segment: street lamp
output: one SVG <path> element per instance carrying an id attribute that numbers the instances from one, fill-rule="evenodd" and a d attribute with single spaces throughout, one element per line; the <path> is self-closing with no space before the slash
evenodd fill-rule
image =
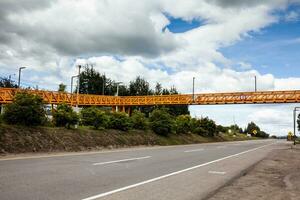
<path id="1" fill-rule="evenodd" d="M 193 77 L 193 86 L 192 89 L 193 87 L 192 92 L 193 103 L 195 103 L 195 77 Z"/>
<path id="2" fill-rule="evenodd" d="M 119 85 L 123 83 L 121 82 L 116 82 L 115 84 L 117 85 L 117 89 L 116 96 L 120 95 L 119 94 Z M 118 112 L 118 106 L 116 106 L 116 112 Z"/>
<path id="3" fill-rule="evenodd" d="M 70 92 L 72 95 L 73 89 L 73 79 L 79 76 L 77 75 L 75 75 L 71 77 L 71 83 Z"/>
<path id="4" fill-rule="evenodd" d="M 79 100 L 79 95 L 80 81 L 80 73 L 81 65 L 78 65 L 78 73 L 77 88 L 77 101 L 76 106 L 77 112 L 79 112 L 78 108 Z"/>
<path id="5" fill-rule="evenodd" d="M 120 95 L 119 94 L 119 85 L 123 83 L 124 82 L 116 82 L 115 84 L 117 85 L 117 89 L 116 96 Z"/>
<path id="6" fill-rule="evenodd" d="M 20 88 L 20 84 L 21 74 L 21 70 L 27 68 L 25 67 L 21 67 L 19 68 L 18 81 L 18 88 Z"/>
<path id="7" fill-rule="evenodd" d="M 254 78 L 255 90 L 255 92 L 257 92 L 257 78 L 255 74 Z"/>

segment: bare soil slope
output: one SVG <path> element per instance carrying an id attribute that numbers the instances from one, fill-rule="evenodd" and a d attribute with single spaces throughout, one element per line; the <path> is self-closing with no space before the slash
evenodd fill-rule
<path id="1" fill-rule="evenodd" d="M 249 172 L 244 176 L 236 180 L 231 184 L 227 186 L 222 189 L 212 197 L 211 196 L 210 200 L 241 200 L 239 199 L 248 200 L 299 200 L 300 198 L 300 147 L 295 149 L 288 148 L 283 150 L 275 150 L 265 159 L 260 162 Z"/>
<path id="2" fill-rule="evenodd" d="M 82 127 L 76 130 L 70 129 L 51 127 L 35 127 L 13 126 L 4 124 L 0 124 L 0 154 L 15 153 L 38 152 L 76 151 L 91 150 L 97 150 L 105 148 L 112 148 L 136 146 L 143 145 L 169 145 L 186 144 L 223 141 L 242 140 L 249 139 L 244 135 L 238 135 L 234 137 L 229 135 L 221 135 L 214 137 L 205 137 L 195 134 L 171 134 L 167 137 L 159 136 L 151 131 L 131 130 L 127 132 L 115 130 L 96 130 L 86 127 Z"/>

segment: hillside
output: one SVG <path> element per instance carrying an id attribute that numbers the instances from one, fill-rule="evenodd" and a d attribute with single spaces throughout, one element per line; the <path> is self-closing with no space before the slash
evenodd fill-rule
<path id="1" fill-rule="evenodd" d="M 86 127 L 82 127 L 78 129 L 71 129 L 52 127 L 30 127 L 0 124 L 0 150 L 1 154 L 14 153 L 37 152 L 73 151 L 77 151 L 94 150 L 106 148 L 113 148 L 146 145 L 173 145 L 212 142 L 230 141 L 237 140 L 244 140 L 249 139 L 244 134 L 239 134 L 234 137 L 227 134 L 221 134 L 215 137 L 205 137 L 195 134 L 171 134 L 167 137 L 157 135 L 151 131 L 131 130 L 127 132 L 109 129 L 101 130 L 96 130 Z"/>

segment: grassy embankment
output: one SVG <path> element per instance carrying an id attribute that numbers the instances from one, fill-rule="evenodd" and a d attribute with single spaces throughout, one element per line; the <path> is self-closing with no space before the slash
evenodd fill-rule
<path id="1" fill-rule="evenodd" d="M 173 145 L 199 143 L 244 140 L 250 139 L 242 134 L 238 134 L 235 136 L 227 134 L 220 134 L 219 136 L 211 137 L 205 137 L 195 134 L 171 134 L 167 137 L 157 135 L 151 131 L 131 130 L 126 132 L 115 130 L 94 130 L 89 127 L 81 127 L 78 129 L 71 129 L 52 127 L 33 127 L 17 126 L 2 124 L 0 124 L 0 154 L 13 153 L 38 152 L 72 151 L 94 150 L 106 148 L 113 148 L 146 145 Z"/>

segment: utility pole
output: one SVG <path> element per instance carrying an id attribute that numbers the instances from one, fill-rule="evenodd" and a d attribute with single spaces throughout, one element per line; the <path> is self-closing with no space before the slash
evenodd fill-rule
<path id="1" fill-rule="evenodd" d="M 119 85 L 123 83 L 121 82 L 116 82 L 117 87 L 116 96 L 119 96 Z M 116 106 L 116 112 L 118 112 L 118 106 Z"/>
<path id="2" fill-rule="evenodd" d="M 80 81 L 80 73 L 81 65 L 78 65 L 78 73 L 77 88 L 77 94 L 76 109 L 78 113 L 79 111 L 78 107 L 79 101 L 79 95 Z"/>
<path id="3" fill-rule="evenodd" d="M 21 67 L 19 68 L 18 81 L 18 88 L 20 88 L 21 72 L 21 70 L 27 68 L 25 67 Z"/>
<path id="4" fill-rule="evenodd" d="M 72 95 L 73 89 L 73 79 L 79 76 L 77 75 L 71 77 L 71 83 L 70 92 Z"/>
<path id="5" fill-rule="evenodd" d="M 254 78 L 255 84 L 255 92 L 257 92 L 257 78 L 255 74 Z"/>
<path id="6" fill-rule="evenodd" d="M 192 92 L 193 104 L 195 101 L 195 77 L 193 77 L 193 86 L 192 89 L 193 87 Z"/>

